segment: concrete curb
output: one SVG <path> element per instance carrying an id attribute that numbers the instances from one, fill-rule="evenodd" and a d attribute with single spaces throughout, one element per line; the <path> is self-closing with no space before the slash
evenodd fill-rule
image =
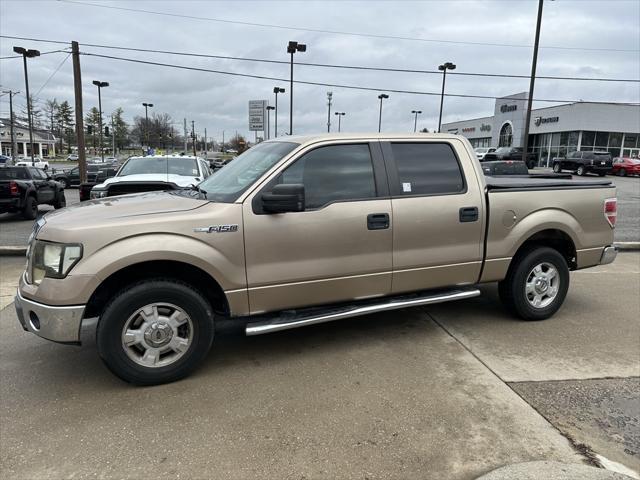
<path id="1" fill-rule="evenodd" d="M 26 255 L 27 246 L 0 246 L 0 256 L 22 256 Z"/>
<path id="2" fill-rule="evenodd" d="M 552 461 L 534 461 L 510 465 L 499 468 L 489 473 L 477 478 L 476 480 L 536 480 L 540 479 L 553 480 L 633 480 L 633 477 L 612 471 L 579 464 L 569 464 Z"/>

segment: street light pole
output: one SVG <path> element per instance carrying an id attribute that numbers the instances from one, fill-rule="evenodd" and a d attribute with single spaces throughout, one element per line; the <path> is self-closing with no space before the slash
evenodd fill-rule
<path id="1" fill-rule="evenodd" d="M 110 86 L 108 82 L 103 82 L 95 80 L 92 83 L 97 86 L 98 90 L 99 104 L 99 138 L 101 154 L 101 160 L 104 164 L 104 157 L 103 134 L 102 114 L 101 99 L 101 88 Z"/>
<path id="2" fill-rule="evenodd" d="M 290 119 L 290 124 L 289 135 L 293 135 L 293 56 L 296 51 L 301 52 L 306 52 L 306 44 L 301 44 L 295 41 L 289 41 L 287 51 L 290 55 Z"/>
<path id="3" fill-rule="evenodd" d="M 422 111 L 418 110 L 412 110 L 412 112 L 411 113 L 415 115 L 414 120 L 414 133 L 416 132 L 417 128 L 417 118 L 418 114 L 422 114 Z"/>
<path id="4" fill-rule="evenodd" d="M 328 93 L 327 91 L 328 109 L 328 113 L 327 130 L 328 134 L 330 131 L 331 124 L 330 120 L 332 100 L 332 93 L 330 90 Z"/>
<path id="5" fill-rule="evenodd" d="M 438 69 L 442 71 L 443 73 L 442 90 L 439 116 L 438 133 L 440 133 L 443 107 L 443 102 L 445 89 L 446 73 L 447 69 L 452 70 L 456 70 L 456 65 L 450 62 L 447 62 L 439 66 Z"/>
<path id="6" fill-rule="evenodd" d="M 27 63 L 27 58 L 33 58 L 41 55 L 38 50 L 26 49 L 22 47 L 18 47 L 14 46 L 13 49 L 14 52 L 23 56 L 23 61 L 25 81 L 25 86 L 27 102 L 27 108 L 28 120 L 31 157 L 32 165 L 35 165 L 34 152 L 33 136 L 32 113 L 32 109 L 31 100 L 29 92 L 28 74 Z"/>
<path id="7" fill-rule="evenodd" d="M 269 104 L 266 108 L 267 112 L 267 139 L 270 139 L 270 114 L 271 116 L 270 112 L 271 110 L 275 110 L 275 107 L 273 106 L 269 106 Z"/>
<path id="8" fill-rule="evenodd" d="M 142 104 L 145 108 L 145 135 L 146 139 L 147 147 L 150 147 L 149 140 L 148 116 L 148 109 L 149 107 L 153 107 L 153 103 L 142 103 Z"/>
<path id="9" fill-rule="evenodd" d="M 378 95 L 378 99 L 380 99 L 379 119 L 379 125 L 378 132 L 381 132 L 381 128 L 382 108 L 382 103 L 383 99 L 388 99 L 390 95 L 386 94 L 382 94 Z"/>
<path id="10" fill-rule="evenodd" d="M 531 115 L 532 102 L 535 80 L 540 32 L 543 7 L 543 0 L 539 0 L 538 4 L 538 8 L 536 28 L 531 72 L 529 92 L 528 96 L 524 135 L 524 142 L 522 156 L 522 161 L 526 163 L 527 162 L 528 140 Z"/>
<path id="11" fill-rule="evenodd" d="M 341 130 L 341 119 L 345 114 L 345 112 L 335 112 L 335 115 L 338 116 L 339 125 L 338 126 L 338 132 L 342 131 Z"/>
<path id="12" fill-rule="evenodd" d="M 275 125 L 274 132 L 274 138 L 277 138 L 278 134 L 278 125 L 277 121 L 278 115 L 277 116 L 278 109 L 277 111 L 278 105 L 278 94 L 280 93 L 284 93 L 286 89 L 278 87 L 274 87 L 273 91 L 275 95 L 275 104 L 274 121 Z"/>

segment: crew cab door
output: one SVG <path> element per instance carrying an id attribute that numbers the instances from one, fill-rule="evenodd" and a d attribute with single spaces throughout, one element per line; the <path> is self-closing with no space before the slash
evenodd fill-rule
<path id="1" fill-rule="evenodd" d="M 464 144 L 460 140 L 438 141 L 407 141 L 400 140 L 381 143 L 389 178 L 394 223 L 393 234 L 393 293 L 399 293 L 441 287 L 476 283 L 479 277 L 482 260 L 482 251 L 484 215 L 483 200 L 476 173 Z"/>
<path id="2" fill-rule="evenodd" d="M 309 146 L 269 178 L 243 203 L 244 234 L 249 301 L 251 314 L 297 307 L 332 303 L 385 295 L 391 291 L 392 249 L 392 220 L 391 201 L 388 197 L 388 185 L 379 144 L 366 142 L 326 143 Z M 262 195 L 270 193 L 276 184 L 303 185 L 306 205 L 304 211 L 269 214 L 263 210 Z"/>
<path id="3" fill-rule="evenodd" d="M 55 196 L 55 191 L 51 181 L 49 182 L 47 174 L 43 171 L 34 167 L 27 167 L 30 173 L 36 190 L 37 199 L 38 203 L 48 203 L 52 202 Z"/>

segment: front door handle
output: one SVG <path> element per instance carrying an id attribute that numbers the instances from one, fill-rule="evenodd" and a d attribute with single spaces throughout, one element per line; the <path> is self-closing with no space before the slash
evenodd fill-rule
<path id="1" fill-rule="evenodd" d="M 459 209 L 459 221 L 463 223 L 466 222 L 473 222 L 477 221 L 479 217 L 478 208 L 476 207 L 463 207 Z"/>
<path id="2" fill-rule="evenodd" d="M 385 213 L 376 213 L 367 215 L 367 228 L 370 230 L 388 229 L 390 224 L 389 219 L 389 214 Z"/>

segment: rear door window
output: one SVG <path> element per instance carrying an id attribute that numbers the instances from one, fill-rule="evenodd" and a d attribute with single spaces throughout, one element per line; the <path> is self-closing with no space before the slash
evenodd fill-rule
<path id="1" fill-rule="evenodd" d="M 398 179 L 394 189 L 400 196 L 421 195 L 430 195 L 460 193 L 466 191 L 464 179 L 459 162 L 451 146 L 446 143 L 391 143 L 391 149 L 397 172 Z"/>

